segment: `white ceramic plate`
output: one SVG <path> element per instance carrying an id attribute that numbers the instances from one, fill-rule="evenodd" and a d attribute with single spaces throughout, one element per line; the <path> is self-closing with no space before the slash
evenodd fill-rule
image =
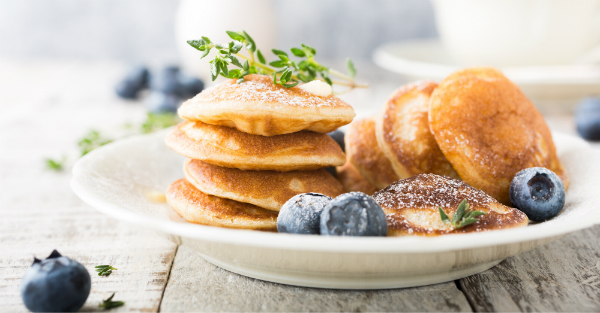
<path id="1" fill-rule="evenodd" d="M 558 106 L 571 105 L 583 97 L 600 94 L 600 64 L 566 64 L 565 65 L 543 66 L 526 66 L 501 68 L 508 78 L 520 86 L 525 93 L 535 102 L 548 106 Z M 465 67 L 452 59 L 439 40 L 418 40 L 389 43 L 378 47 L 373 54 L 373 61 L 382 68 L 398 73 L 413 79 L 428 79 L 441 80 L 453 72 Z"/>
<path id="2" fill-rule="evenodd" d="M 182 177 L 182 158 L 167 148 L 163 141 L 167 130 L 158 133 L 127 138 L 96 149 L 78 161 L 73 170 L 72 188 L 79 197 L 100 211 L 116 219 L 152 229 L 196 250 L 208 261 L 236 273 L 264 280 L 287 284 L 322 288 L 371 289 L 393 288 L 431 284 L 457 279 L 488 269 L 506 258 L 550 242 L 568 233 L 588 227 L 600 222 L 600 195 L 597 191 L 600 174 L 600 154 L 579 138 L 562 134 L 554 134 L 559 154 L 571 176 L 572 183 L 567 195 L 566 206 L 559 216 L 550 221 L 521 228 L 480 233 L 449 235 L 430 238 L 420 237 L 362 237 L 332 237 L 284 234 L 220 228 L 191 224 L 184 221 L 165 203 L 149 201 L 148 195 L 156 191 L 164 192 L 173 181 Z"/>

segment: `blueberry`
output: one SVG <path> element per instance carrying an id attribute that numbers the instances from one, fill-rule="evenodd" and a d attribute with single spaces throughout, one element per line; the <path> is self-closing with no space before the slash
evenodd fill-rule
<path id="1" fill-rule="evenodd" d="M 577 130 L 581 137 L 588 140 L 595 141 L 600 140 L 600 98 L 595 98 L 589 97 L 581 101 L 575 115 L 576 124 Z"/>
<path id="2" fill-rule="evenodd" d="M 164 68 L 151 76 L 150 81 L 150 88 L 152 91 L 156 91 L 168 94 L 180 95 L 182 92 L 182 87 L 179 81 L 179 68 L 174 66 L 170 66 Z"/>
<path id="3" fill-rule="evenodd" d="M 149 74 L 147 68 L 141 65 L 137 65 L 131 67 L 126 76 L 122 81 L 118 82 L 115 87 L 115 91 L 118 96 L 122 98 L 129 99 L 136 99 L 140 91 L 147 87 Z"/>
<path id="4" fill-rule="evenodd" d="M 322 235 L 339 236 L 387 236 L 387 223 L 385 215 L 381 207 L 377 204 L 373 198 L 361 192 L 350 192 L 337 197 L 328 204 L 323 210 L 321 216 L 320 229 Z"/>
<path id="5" fill-rule="evenodd" d="M 343 151 L 345 152 L 345 147 L 344 132 L 343 132 L 339 130 L 336 130 L 327 134 L 334 139 L 340 146 Z"/>
<path id="6" fill-rule="evenodd" d="M 83 305 L 88 297 L 91 287 L 91 281 L 90 276 L 86 269 L 79 263 L 66 257 L 62 256 L 55 249 L 48 258 L 41 260 L 34 258 L 33 264 L 27 271 L 21 281 L 21 286 L 20 286 L 22 299 L 27 309 L 33 312 L 74 312 L 79 310 Z"/>
<path id="7" fill-rule="evenodd" d="M 176 112 L 178 108 L 181 103 L 181 101 L 177 95 L 160 92 L 156 91 L 152 91 L 145 101 L 145 105 L 148 111 L 152 113 Z"/>
<path id="8" fill-rule="evenodd" d="M 331 198 L 322 194 L 316 193 L 304 193 L 293 197 L 285 203 L 279 213 L 277 220 L 277 226 L 278 232 L 284 233 L 303 234 L 320 234 L 320 217 L 323 209 L 331 200 Z"/>
<path id="9" fill-rule="evenodd" d="M 565 203 L 565 189 L 562 180 L 553 172 L 545 168 L 539 167 L 535 167 L 521 170 L 512 180 L 509 191 L 512 204 L 527 215 L 530 220 L 539 222 L 547 220 L 557 215 L 562 209 Z"/>
<path id="10" fill-rule="evenodd" d="M 200 93 L 204 89 L 204 85 L 203 81 L 195 77 L 188 75 L 184 73 L 180 73 L 178 77 L 181 88 L 181 92 L 180 96 L 184 99 L 188 99 Z"/>

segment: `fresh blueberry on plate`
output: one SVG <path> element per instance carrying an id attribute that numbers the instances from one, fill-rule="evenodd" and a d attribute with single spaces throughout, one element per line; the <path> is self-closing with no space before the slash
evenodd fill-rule
<path id="1" fill-rule="evenodd" d="M 179 68 L 174 66 L 168 66 L 150 76 L 150 90 L 155 91 L 161 92 L 167 94 L 180 95 L 182 92 L 182 87 L 179 81 Z"/>
<path id="2" fill-rule="evenodd" d="M 132 66 L 123 80 L 117 83 L 115 87 L 115 91 L 118 96 L 125 99 L 136 99 L 140 91 L 147 87 L 149 74 L 148 69 L 144 66 L 140 65 Z"/>
<path id="3" fill-rule="evenodd" d="M 181 94 L 180 96 L 184 99 L 188 99 L 193 97 L 200 93 L 204 89 L 204 85 L 203 81 L 193 76 L 184 73 L 180 73 L 178 77 L 181 88 Z"/>
<path id="4" fill-rule="evenodd" d="M 323 210 L 321 216 L 320 229 L 322 235 L 337 236 L 387 236 L 387 223 L 385 215 L 381 207 L 377 204 L 373 198 L 361 192 L 350 192 L 339 196 L 332 200 Z"/>
<path id="5" fill-rule="evenodd" d="M 334 139 L 339 145 L 344 152 L 345 152 L 345 143 L 344 136 L 345 136 L 344 132 L 343 132 L 339 130 L 336 130 L 327 134 Z"/>
<path id="6" fill-rule="evenodd" d="M 527 215 L 530 220 L 539 222 L 548 220 L 557 215 L 562 209 L 565 203 L 565 189 L 562 180 L 553 172 L 545 168 L 539 167 L 534 167 L 520 171 L 513 179 L 509 188 L 510 198 L 513 205 Z"/>
<path id="7" fill-rule="evenodd" d="M 321 213 L 324 208 L 331 200 L 331 198 L 322 194 L 316 193 L 305 193 L 294 196 L 284 204 L 278 215 L 277 222 L 277 228 L 279 233 L 306 234 L 320 234 L 320 219 Z"/>
<path id="8" fill-rule="evenodd" d="M 28 309 L 33 312 L 74 312 L 79 310 L 83 305 L 88 297 L 91 287 L 91 281 L 90 276 L 86 269 L 79 263 L 64 256 L 54 250 L 48 258 L 41 260 L 34 258 L 33 264 L 26 272 L 21 281 L 21 294 L 23 302 Z"/>
<path id="9" fill-rule="evenodd" d="M 578 132 L 582 138 L 592 141 L 596 141 L 600 140 L 600 98 L 589 97 L 581 101 L 575 115 L 576 126 Z"/>
<path id="10" fill-rule="evenodd" d="M 150 113 L 160 113 L 171 112 L 175 113 L 181 103 L 180 99 L 177 95 L 165 93 L 157 91 L 152 91 L 146 99 L 145 101 L 145 105 L 147 109 Z"/>

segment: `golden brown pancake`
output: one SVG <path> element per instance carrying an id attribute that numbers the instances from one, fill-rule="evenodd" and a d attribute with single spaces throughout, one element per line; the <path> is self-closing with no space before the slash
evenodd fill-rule
<path id="1" fill-rule="evenodd" d="M 531 167 L 545 167 L 553 171 L 562 178 L 565 188 L 569 185 L 568 176 L 557 155 L 550 131 L 541 114 L 519 88 L 496 69 L 486 68 L 471 68 L 455 72 L 442 81 L 432 94 L 430 105 L 430 127 L 443 153 L 463 180 L 470 185 L 482 190 L 504 204 L 510 205 L 509 186 L 516 173 L 523 169 Z"/>
<path id="2" fill-rule="evenodd" d="M 370 195 L 377 191 L 377 188 L 368 181 L 362 175 L 351 162 L 347 161 L 343 166 L 336 168 L 337 178 L 347 192 L 358 191 Z"/>
<path id="3" fill-rule="evenodd" d="M 399 178 L 394 171 L 390 162 L 380 149 L 377 142 L 375 130 L 375 118 L 366 118 L 361 120 L 355 121 L 350 125 L 345 137 L 346 151 L 348 159 L 369 182 L 378 189 L 384 188 Z"/>
<path id="4" fill-rule="evenodd" d="M 281 171 L 304 170 L 312 170 L 324 167 L 343 165 L 345 161 L 345 156 L 338 144 L 326 134 L 305 131 L 289 134 L 268 137 L 244 133 L 229 127 L 211 125 L 200 122 L 182 122 L 165 139 L 167 146 L 182 155 L 192 159 L 197 159 L 213 165 L 246 170 L 272 170 Z"/>
<path id="5" fill-rule="evenodd" d="M 477 232 L 525 226 L 529 223 L 527 216 L 521 211 L 503 205 L 482 191 L 474 188 L 458 180 L 433 174 L 420 174 L 410 178 L 398 181 L 384 189 L 375 193 L 372 198 L 384 209 L 388 223 L 388 235 L 395 236 L 411 235 L 432 236 L 453 233 L 462 233 Z M 478 217 L 479 221 L 455 230 L 449 223 L 442 222 L 438 208 L 441 207 L 451 220 L 458 206 L 465 198 L 471 209 L 488 213 Z"/>
<path id="6" fill-rule="evenodd" d="M 191 184 L 182 178 L 173 183 L 169 188 L 166 195 L 167 201 L 173 209 L 187 221 L 192 223 L 230 228 L 277 231 L 277 213 L 247 203 L 243 203 L 206 194 L 198 190 Z"/>
<path id="7" fill-rule="evenodd" d="M 384 106 L 381 119 L 377 119 L 376 126 L 377 139 L 379 146 L 388 159 L 399 178 L 407 178 L 417 174 L 430 173 L 447 176 L 459 179 L 458 175 L 441 151 L 434 137 L 429 128 L 429 120 L 428 116 L 430 96 L 437 84 L 429 81 L 424 81 L 402 86 L 392 94 Z"/>
<path id="8" fill-rule="evenodd" d="M 192 121 L 200 121 L 208 124 L 233 127 L 243 132 L 258 135 L 268 136 L 286 134 L 306 130 L 322 133 L 327 133 L 351 122 L 355 115 L 353 108 L 342 100 L 332 95 L 324 97 L 315 95 L 296 87 L 288 88 L 273 84 L 273 77 L 253 74 L 244 77 L 244 82 L 238 84 L 235 79 L 229 80 L 217 86 L 205 90 L 193 98 L 187 101 L 179 108 L 178 113 L 182 118 Z"/>
<path id="9" fill-rule="evenodd" d="M 310 192 L 320 193 L 333 198 L 345 192 L 342 185 L 333 176 L 323 169 L 308 171 L 290 171 L 286 172 L 268 171 L 247 171 L 231 168 L 218 167 L 201 161 L 188 159 L 184 164 L 184 173 L 187 180 L 198 189 L 204 193 L 255 205 L 273 211 L 278 211 L 289 199 L 298 194 Z"/>

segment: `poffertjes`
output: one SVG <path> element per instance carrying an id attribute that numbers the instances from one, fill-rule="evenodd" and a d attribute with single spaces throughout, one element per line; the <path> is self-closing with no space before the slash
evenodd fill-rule
<path id="1" fill-rule="evenodd" d="M 290 171 L 286 172 L 268 171 L 247 171 L 231 168 L 227 168 L 216 166 L 197 160 L 187 159 L 184 164 L 184 175 L 189 182 L 202 192 L 220 197 L 253 204 L 259 207 L 274 211 L 279 211 L 286 201 L 298 194 L 310 192 L 320 193 L 333 198 L 345 192 L 342 185 L 333 176 L 323 169 L 308 171 Z"/>
<path id="2" fill-rule="evenodd" d="M 489 68 L 471 68 L 455 72 L 442 81 L 432 94 L 429 114 L 430 128 L 441 150 L 459 175 L 466 183 L 485 192 L 504 204 L 510 205 L 509 186 L 516 173 L 523 169 L 531 167 L 545 167 L 556 173 L 563 181 L 566 188 L 569 184 L 568 175 L 557 156 L 555 146 L 549 129 L 540 113 L 515 84 L 508 79 L 498 70 Z"/>
<path id="3" fill-rule="evenodd" d="M 423 236 L 433 236 L 454 233 L 467 233 L 526 226 L 528 225 L 528 218 L 523 212 L 503 205 L 485 193 L 458 180 L 433 174 L 420 174 L 407 179 L 400 180 L 374 194 L 373 198 L 384 210 L 388 223 L 388 236 L 418 235 Z M 459 205 L 465 198 L 472 210 L 482 211 L 487 214 L 477 217 L 478 221 L 472 224 L 456 229 L 449 223 L 443 222 L 438 209 L 439 206 L 451 220 Z"/>
<path id="4" fill-rule="evenodd" d="M 384 106 L 381 118 L 376 120 L 376 133 L 379 146 L 390 162 L 399 178 L 407 178 L 417 174 L 430 173 L 447 176 L 454 178 L 460 178 L 442 152 L 429 128 L 429 107 L 430 97 L 437 84 L 428 80 L 402 86 L 392 94 Z"/>
<path id="5" fill-rule="evenodd" d="M 277 212 L 270 211 L 251 204 L 239 202 L 206 194 L 198 190 L 191 184 L 185 180 L 181 179 L 174 182 L 169 188 L 166 195 L 167 201 L 174 210 L 188 222 L 205 225 L 232 228 L 258 230 L 276 231 L 277 227 Z"/>
<path id="6" fill-rule="evenodd" d="M 253 74 L 245 76 L 243 83 L 237 83 L 235 79 L 228 80 L 214 87 L 205 90 L 193 98 L 185 102 L 178 110 L 179 115 L 186 120 L 203 122 L 208 124 L 232 127 L 246 133 L 267 136 L 286 134 L 306 130 L 322 133 L 330 132 L 351 122 L 356 115 L 352 107 L 334 95 L 324 96 L 318 96 L 303 90 L 298 87 L 287 88 L 280 85 L 275 85 L 271 76 Z"/>
<path id="7" fill-rule="evenodd" d="M 345 137 L 346 152 L 348 159 L 358 170 L 366 180 L 379 189 L 384 188 L 399 178 L 394 171 L 390 162 L 380 149 L 377 142 L 375 130 L 375 118 L 364 118 L 366 119 L 357 120 L 350 124 L 349 128 Z"/>
<path id="8" fill-rule="evenodd" d="M 179 154 L 192 159 L 197 159 L 213 165 L 246 170 L 272 170 L 281 171 L 304 170 L 312 170 L 324 167 L 344 165 L 346 158 L 338 144 L 329 135 L 306 131 L 269 137 L 244 133 L 233 128 L 211 125 L 200 122 L 183 122 L 174 128 L 172 132 L 165 139 L 167 146 Z"/>

